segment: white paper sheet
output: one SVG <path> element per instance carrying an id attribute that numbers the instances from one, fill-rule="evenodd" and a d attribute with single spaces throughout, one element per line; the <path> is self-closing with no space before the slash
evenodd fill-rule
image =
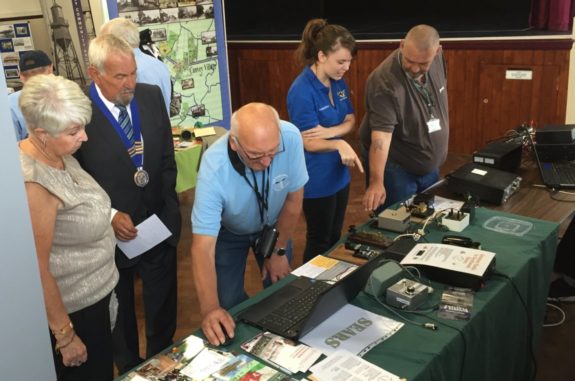
<path id="1" fill-rule="evenodd" d="M 405 266 L 416 265 L 424 265 L 479 276 L 483 276 L 495 257 L 495 253 L 487 251 L 444 244 L 433 244 L 418 244 L 404 257 L 400 263 Z"/>
<path id="2" fill-rule="evenodd" d="M 298 268 L 291 272 L 292 274 L 298 276 L 305 276 L 309 278 L 334 282 L 339 280 L 350 274 L 357 266 L 350 263 L 321 255 L 318 255 Z"/>
<path id="3" fill-rule="evenodd" d="M 311 369 L 314 378 L 320 381 L 347 380 L 360 381 L 400 381 L 399 377 L 360 358 L 347 351 L 342 350 L 338 350 L 319 363 L 313 366 Z"/>
<path id="4" fill-rule="evenodd" d="M 227 363 L 232 356 L 231 354 L 225 354 L 208 348 L 204 348 L 190 363 L 180 370 L 180 373 L 193 379 L 198 380 L 202 380 L 221 369 L 223 365 Z"/>
<path id="5" fill-rule="evenodd" d="M 117 240 L 117 245 L 127 257 L 131 259 L 147 251 L 171 236 L 172 234 L 158 217 L 154 214 L 135 227 L 138 229 L 137 237 L 130 241 L 123 241 Z"/>
<path id="6" fill-rule="evenodd" d="M 373 313 L 350 304 L 347 304 L 329 318 L 303 337 L 300 341 L 314 348 L 321 350 L 324 354 L 328 355 L 337 350 L 342 349 L 358 355 L 362 356 L 372 348 L 392 335 L 405 324 Z"/>
<path id="7" fill-rule="evenodd" d="M 285 373 L 290 374 L 300 372 L 306 372 L 309 368 L 322 354 L 320 351 L 303 344 L 297 344 L 290 340 L 269 332 L 262 332 L 241 345 L 242 349 L 263 361 L 270 363 L 280 369 Z"/>

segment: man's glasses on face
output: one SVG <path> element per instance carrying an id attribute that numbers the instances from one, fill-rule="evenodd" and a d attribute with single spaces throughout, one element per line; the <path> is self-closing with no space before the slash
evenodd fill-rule
<path id="1" fill-rule="evenodd" d="M 285 147 L 283 141 L 283 137 L 280 133 L 280 143 L 277 148 L 273 152 L 260 154 L 249 154 L 247 151 L 241 144 L 236 136 L 232 136 L 236 144 L 241 148 L 244 153 L 244 155 L 248 160 L 253 161 L 257 161 L 262 159 L 266 157 L 273 159 L 274 156 L 280 153 L 285 151 Z"/>

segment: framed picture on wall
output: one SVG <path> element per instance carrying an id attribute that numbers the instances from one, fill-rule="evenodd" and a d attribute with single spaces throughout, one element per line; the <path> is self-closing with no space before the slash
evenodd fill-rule
<path id="1" fill-rule="evenodd" d="M 30 37 L 31 35 L 30 31 L 30 27 L 28 23 L 16 23 L 18 24 L 14 24 L 14 33 L 16 37 Z"/>
<path id="2" fill-rule="evenodd" d="M 11 25 L 0 25 L 0 37 L 1 39 L 8 38 L 12 38 L 16 37 L 15 34 L 13 25 L 9 24 Z"/>
<path id="3" fill-rule="evenodd" d="M 13 66 L 15 67 L 6 67 L 4 68 L 5 76 L 8 79 L 15 79 L 19 78 L 19 71 L 17 66 Z"/>

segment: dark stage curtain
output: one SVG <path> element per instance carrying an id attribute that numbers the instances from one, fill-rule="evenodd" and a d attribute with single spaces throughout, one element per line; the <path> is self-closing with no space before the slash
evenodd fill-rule
<path id="1" fill-rule="evenodd" d="M 566 32 L 571 31 L 573 18 L 575 15 L 575 0 L 533 0 L 530 24 L 533 28 L 544 30 Z"/>

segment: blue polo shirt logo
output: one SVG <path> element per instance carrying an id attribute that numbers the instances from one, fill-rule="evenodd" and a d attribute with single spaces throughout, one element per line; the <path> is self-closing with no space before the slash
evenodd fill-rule
<path id="1" fill-rule="evenodd" d="M 273 190 L 277 192 L 281 191 L 289 185 L 288 175 L 286 174 L 280 174 L 273 179 L 272 184 Z"/>
<path id="2" fill-rule="evenodd" d="M 346 93 L 345 89 L 343 89 L 339 91 L 338 90 L 337 94 L 340 101 L 342 101 L 346 99 L 347 99 Z"/>

